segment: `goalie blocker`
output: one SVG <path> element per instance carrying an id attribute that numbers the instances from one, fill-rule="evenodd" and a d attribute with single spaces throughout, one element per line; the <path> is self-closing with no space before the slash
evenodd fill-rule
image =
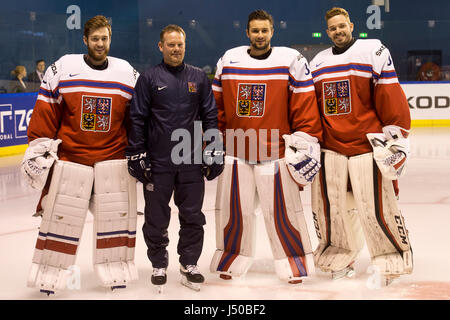
<path id="1" fill-rule="evenodd" d="M 97 163 L 94 168 L 75 163 L 57 160 L 54 166 L 49 192 L 44 198 L 43 203 L 44 212 L 35 249 L 28 281 L 28 287 L 38 287 L 42 292 L 51 293 L 66 288 L 71 275 L 70 267 L 74 266 L 87 211 L 91 201 L 91 210 L 94 215 L 94 265 L 96 273 L 103 286 L 114 288 L 124 287 L 129 281 L 137 279 L 137 271 L 134 265 L 134 253 L 136 230 L 136 186 L 134 178 L 128 176 L 126 160 L 111 160 Z M 94 186 L 94 194 L 90 194 Z"/>
<path id="2" fill-rule="evenodd" d="M 378 267 L 381 274 L 388 278 L 411 273 L 413 268 L 412 253 L 407 231 L 403 216 L 398 208 L 392 181 L 383 176 L 374 162 L 372 152 L 352 157 L 348 157 L 329 150 L 322 150 L 322 167 L 312 186 L 312 207 L 315 226 L 319 244 L 314 254 L 316 266 L 325 271 L 337 272 L 351 265 L 355 260 L 363 245 L 361 234 L 361 226 L 373 264 Z M 352 204 L 348 202 L 347 189 L 348 178 L 350 179 L 351 187 L 355 202 L 355 210 L 351 210 Z"/>

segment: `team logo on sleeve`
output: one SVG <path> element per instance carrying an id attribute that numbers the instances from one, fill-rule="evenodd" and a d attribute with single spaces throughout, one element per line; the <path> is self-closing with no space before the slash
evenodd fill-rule
<path id="1" fill-rule="evenodd" d="M 242 83 L 238 85 L 237 104 L 237 115 L 241 117 L 262 117 L 264 114 L 265 105 L 266 89 L 266 84 L 254 84 Z"/>
<path id="2" fill-rule="evenodd" d="M 109 131 L 111 122 L 111 115 L 112 99 L 107 97 L 82 96 L 82 100 L 81 129 L 85 131 L 104 132 Z"/>
<path id="3" fill-rule="evenodd" d="M 323 93 L 324 115 L 336 115 L 347 114 L 351 112 L 351 103 L 350 84 L 350 80 L 342 80 L 338 81 L 328 82 L 323 82 Z"/>

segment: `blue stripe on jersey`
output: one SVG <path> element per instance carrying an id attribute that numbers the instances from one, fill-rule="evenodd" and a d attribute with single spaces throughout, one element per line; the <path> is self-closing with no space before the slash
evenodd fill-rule
<path id="1" fill-rule="evenodd" d="M 380 78 L 390 78 L 397 77 L 397 75 L 395 71 L 388 71 L 390 72 L 383 71 L 382 73 L 381 71 Z"/>
<path id="2" fill-rule="evenodd" d="M 41 87 L 38 93 L 39 94 L 41 94 L 46 97 L 51 98 L 57 99 L 59 95 L 59 91 L 57 89 L 55 93 L 51 92 L 53 91 L 46 90 L 42 88 Z"/>
<path id="3" fill-rule="evenodd" d="M 105 88 L 112 89 L 118 89 L 126 92 L 130 94 L 131 95 L 133 95 L 134 91 L 135 90 L 119 83 L 104 82 L 88 81 L 78 80 L 75 80 L 71 81 L 61 81 L 58 86 L 63 88 L 66 87 L 78 86 L 95 87 Z"/>
<path id="4" fill-rule="evenodd" d="M 222 85 L 220 80 L 216 79 L 213 80 L 213 85 L 215 85 L 221 87 Z"/>
<path id="5" fill-rule="evenodd" d="M 326 67 L 322 69 L 318 70 L 312 72 L 314 78 L 324 73 L 338 72 L 347 71 L 351 70 L 351 69 L 359 71 L 370 72 L 372 73 L 372 67 L 370 66 L 361 65 L 357 64 L 350 64 L 346 65 Z"/>
<path id="6" fill-rule="evenodd" d="M 314 85 L 314 83 L 312 79 L 311 79 L 304 81 L 297 81 L 293 78 L 290 76 L 289 78 L 289 82 L 292 86 L 297 87 L 307 87 L 313 85 Z"/>
<path id="7" fill-rule="evenodd" d="M 283 67 L 272 69 L 239 69 L 235 68 L 225 67 L 222 72 L 222 74 L 232 74 L 253 75 L 262 75 L 283 74 L 289 74 L 289 70 L 287 67 Z"/>

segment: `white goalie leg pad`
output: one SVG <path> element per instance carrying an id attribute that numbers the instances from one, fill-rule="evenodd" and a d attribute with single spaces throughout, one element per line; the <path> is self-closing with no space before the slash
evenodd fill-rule
<path id="1" fill-rule="evenodd" d="M 372 258 L 372 262 L 378 272 L 382 275 L 386 277 L 395 276 L 399 276 L 403 274 L 408 274 L 412 273 L 413 268 L 413 264 L 411 251 L 405 251 L 401 256 L 398 252 L 377 256 Z"/>
<path id="2" fill-rule="evenodd" d="M 54 169 L 49 190 L 44 207 L 44 211 L 28 280 L 28 287 L 36 287 L 42 290 L 53 291 L 64 289 L 71 274 L 69 268 L 75 264 L 76 256 L 89 204 L 93 182 L 93 168 L 70 162 L 57 160 L 54 165 Z"/>
<path id="3" fill-rule="evenodd" d="M 138 279 L 138 273 L 134 261 L 137 215 L 136 180 L 128 174 L 127 160 L 109 160 L 96 163 L 94 167 L 94 195 L 91 202 L 91 210 L 94 216 L 94 269 L 104 287 L 125 287 L 127 283 Z"/>
<path id="4" fill-rule="evenodd" d="M 253 262 L 253 257 L 246 256 L 238 254 L 234 254 L 217 249 L 214 254 L 210 266 L 210 270 L 214 273 L 226 275 L 232 277 L 239 277 L 245 275 L 251 266 Z"/>
<path id="5" fill-rule="evenodd" d="M 305 256 L 304 260 L 308 268 L 308 272 L 307 276 L 297 275 L 299 274 L 294 274 L 293 270 L 297 268 L 298 261 L 295 261 L 301 259 L 298 257 L 294 258 L 290 257 L 290 258 L 279 259 L 274 261 L 275 269 L 279 279 L 284 281 L 293 282 L 304 279 L 311 275 L 314 271 L 314 257 L 312 252 Z"/>
<path id="6" fill-rule="evenodd" d="M 259 164 L 255 166 L 255 176 L 258 194 L 261 202 L 261 208 L 263 213 L 266 229 L 275 261 L 275 267 L 278 277 L 282 280 L 294 281 L 306 277 L 314 271 L 314 264 L 308 264 L 307 256 L 312 254 L 312 248 L 304 215 L 301 200 L 299 187 L 291 177 L 287 167 L 283 159 L 263 164 Z"/>
<path id="7" fill-rule="evenodd" d="M 347 191 L 348 177 L 348 157 L 329 150 L 322 150 L 322 167 L 312 186 L 312 206 L 314 223 L 319 244 L 314 253 L 315 263 L 322 271 L 339 271 L 347 267 L 354 262 L 364 244 L 364 240 L 358 218 L 354 209 L 354 202 L 351 194 Z"/>
<path id="8" fill-rule="evenodd" d="M 374 264 L 382 270 L 383 274 L 387 274 L 391 273 L 395 275 L 407 273 L 411 273 L 413 268 L 412 261 L 412 254 L 408 234 L 403 217 L 398 207 L 392 181 L 384 177 L 374 163 L 372 153 L 369 153 L 349 158 L 349 169 L 352 186 L 360 217 L 369 251 Z"/>
<path id="9" fill-rule="evenodd" d="M 256 219 L 255 212 L 256 188 L 254 174 L 254 166 L 232 157 L 226 156 L 223 173 L 219 176 L 216 197 L 215 215 L 216 237 L 216 244 L 217 248 L 210 265 L 210 272 L 231 276 L 240 276 L 245 274 L 251 266 L 255 252 Z"/>

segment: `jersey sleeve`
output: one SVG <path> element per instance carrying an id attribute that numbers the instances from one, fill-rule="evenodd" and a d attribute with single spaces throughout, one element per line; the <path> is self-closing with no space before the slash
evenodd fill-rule
<path id="1" fill-rule="evenodd" d="M 222 84 L 221 79 L 223 67 L 223 57 L 218 60 L 217 65 L 215 76 L 212 85 L 212 89 L 214 96 L 217 108 L 218 118 L 218 127 L 220 131 L 224 132 L 226 128 L 226 123 L 223 96 Z"/>
<path id="2" fill-rule="evenodd" d="M 289 70 L 289 121 L 292 132 L 301 131 L 317 138 L 322 142 L 322 129 L 313 80 L 310 67 L 306 59 L 300 53 L 291 64 Z"/>
<path id="3" fill-rule="evenodd" d="M 409 106 L 405 95 L 399 83 L 392 58 L 388 49 L 383 45 L 377 48 L 372 52 L 373 62 L 374 100 L 374 104 L 377 111 L 377 114 L 381 121 L 383 126 L 390 125 L 396 125 L 405 129 L 410 130 L 411 122 Z"/>
<path id="4" fill-rule="evenodd" d="M 217 110 L 215 100 L 212 90 L 207 77 L 206 73 L 202 72 L 201 90 L 200 105 L 199 111 L 202 123 L 203 130 L 206 131 L 210 129 L 218 129 Z"/>
<path id="5" fill-rule="evenodd" d="M 126 105 L 124 121 L 124 125 L 127 133 L 127 137 L 129 136 L 131 128 L 132 122 L 131 124 L 130 113 L 130 107 L 131 103 L 129 100 Z M 129 77 L 129 82 L 133 88 L 134 89 L 135 88 L 137 80 L 138 79 L 140 75 L 137 71 L 137 70 L 133 68 L 129 63 L 129 70 L 130 68 Z M 133 89 L 133 92 L 134 94 L 134 90 Z"/>
<path id="6" fill-rule="evenodd" d="M 131 102 L 129 113 L 130 125 L 129 132 L 128 143 L 131 148 L 138 150 L 142 150 L 146 149 L 147 134 L 148 130 L 149 109 L 151 101 L 151 89 L 149 75 L 150 74 L 146 73 L 138 77 Z"/>
<path id="7" fill-rule="evenodd" d="M 58 87 L 59 85 L 59 81 L 62 71 L 62 64 L 60 59 L 49 67 L 45 73 L 38 94 L 35 106 L 29 124 L 27 133 L 29 142 L 41 137 L 46 137 L 52 139 L 56 137 L 61 124 L 62 110 L 62 98 L 59 93 Z"/>

